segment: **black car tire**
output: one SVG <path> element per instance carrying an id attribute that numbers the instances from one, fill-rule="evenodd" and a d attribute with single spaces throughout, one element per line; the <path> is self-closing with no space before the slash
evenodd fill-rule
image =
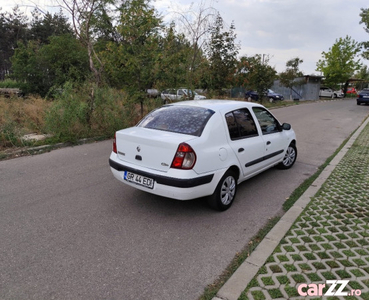
<path id="1" fill-rule="evenodd" d="M 236 174 L 232 170 L 228 170 L 223 176 L 219 182 L 213 194 L 208 197 L 208 203 L 210 207 L 216 210 L 220 211 L 224 211 L 228 209 L 232 204 L 236 196 L 237 190 L 237 178 Z"/>
<path id="2" fill-rule="evenodd" d="M 288 147 L 284 157 L 282 161 L 277 165 L 279 169 L 287 169 L 291 168 L 294 164 L 297 158 L 297 149 L 295 144 L 293 143 L 291 143 Z"/>

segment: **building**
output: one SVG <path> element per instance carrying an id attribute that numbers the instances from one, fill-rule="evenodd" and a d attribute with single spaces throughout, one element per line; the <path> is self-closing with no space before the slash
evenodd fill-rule
<path id="1" fill-rule="evenodd" d="M 319 92 L 323 76 L 309 75 L 305 75 L 295 79 L 296 85 L 291 89 L 286 87 L 281 84 L 279 80 L 275 80 L 273 86 L 270 88 L 275 92 L 283 95 L 286 100 L 290 99 L 293 100 L 315 100 L 319 99 Z"/>

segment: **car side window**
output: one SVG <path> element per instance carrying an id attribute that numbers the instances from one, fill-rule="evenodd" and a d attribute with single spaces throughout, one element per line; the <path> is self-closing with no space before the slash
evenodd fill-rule
<path id="1" fill-rule="evenodd" d="M 253 137 L 258 135 L 257 129 L 254 121 L 248 109 L 240 109 L 227 113 L 225 116 L 230 136 L 231 140 L 235 140 L 244 138 Z"/>
<path id="2" fill-rule="evenodd" d="M 260 107 L 253 107 L 253 110 L 261 128 L 263 135 L 273 133 L 281 131 L 279 130 L 280 126 L 277 120 L 266 110 Z"/>

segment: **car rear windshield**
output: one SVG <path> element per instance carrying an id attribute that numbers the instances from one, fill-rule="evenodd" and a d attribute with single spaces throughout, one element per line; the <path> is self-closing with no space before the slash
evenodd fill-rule
<path id="1" fill-rule="evenodd" d="M 137 126 L 147 128 L 178 133 L 192 135 L 197 136 L 201 136 L 202 132 L 210 118 L 214 113 L 212 110 L 200 107 L 184 106 L 178 106 L 168 105 L 155 110 L 148 114 Z"/>

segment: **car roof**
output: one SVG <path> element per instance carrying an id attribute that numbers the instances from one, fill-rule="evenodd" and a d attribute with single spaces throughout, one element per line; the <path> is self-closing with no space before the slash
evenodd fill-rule
<path id="1" fill-rule="evenodd" d="M 171 104 L 169 105 L 182 106 L 180 105 L 185 106 L 200 107 L 213 110 L 216 111 L 229 111 L 241 108 L 262 107 L 264 107 L 261 105 L 256 103 L 250 102 L 231 100 L 209 99 L 205 99 L 207 100 L 195 100 L 183 101 Z"/>

